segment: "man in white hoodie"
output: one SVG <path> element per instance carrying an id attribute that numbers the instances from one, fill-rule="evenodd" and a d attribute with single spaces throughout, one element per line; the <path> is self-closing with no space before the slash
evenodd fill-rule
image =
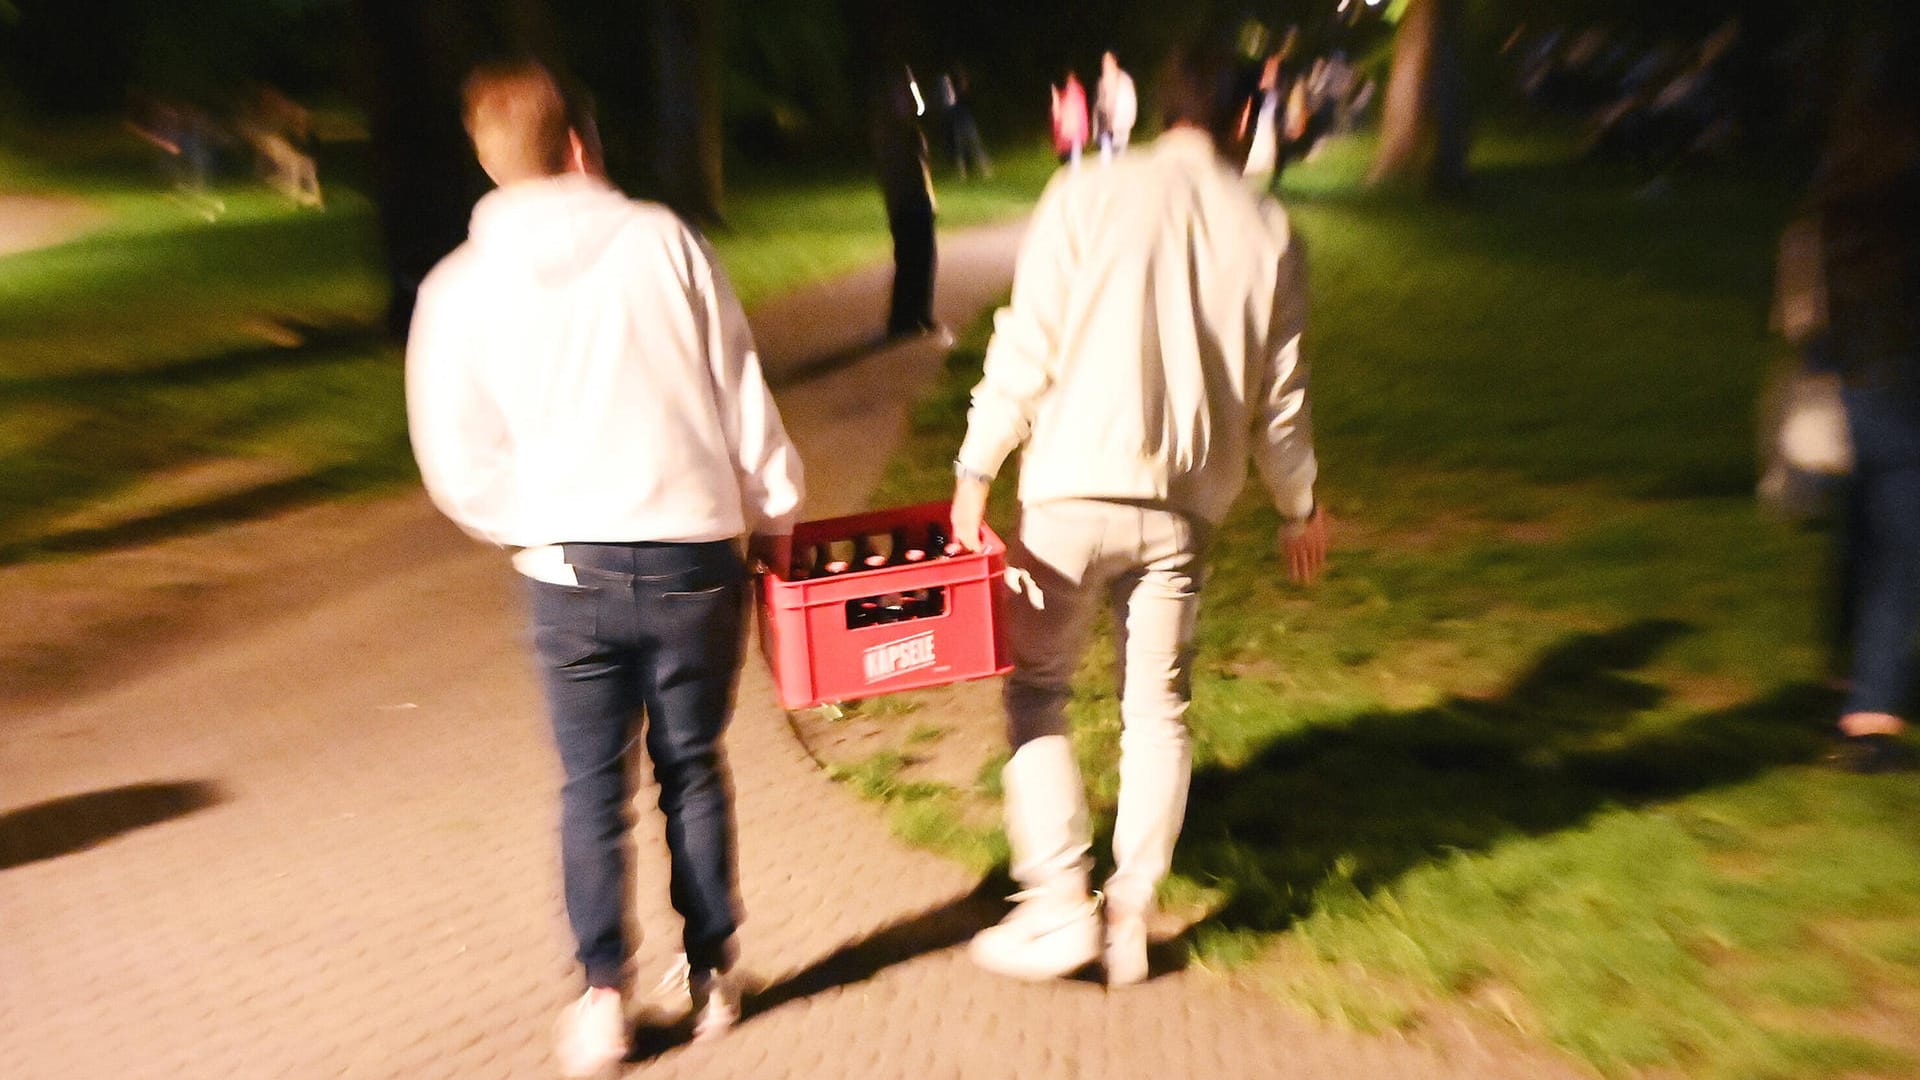
<path id="1" fill-rule="evenodd" d="M 1104 169 L 1059 173 L 1040 199 L 1017 263 L 1011 305 L 999 313 L 957 460 L 952 519 L 954 540 L 977 548 L 989 485 L 1009 453 L 1021 447 L 1021 521 L 1009 558 L 1022 586 L 1007 608 L 1014 667 L 1004 690 L 1012 755 L 1003 772 L 1007 830 L 1020 903 L 1007 919 L 974 937 L 970 956 L 989 971 L 1032 980 L 1067 975 L 1102 956 L 1101 894 L 1092 892 L 1088 815 L 1064 711 L 1093 618 L 1103 603 L 1112 605 L 1121 655 L 1121 755 L 1113 873 L 1105 884 L 1104 962 L 1109 985 L 1136 983 L 1148 975 L 1146 920 L 1182 824 L 1191 766 L 1186 714 L 1197 603 L 1208 539 L 1242 487 L 1252 458 L 1281 519 L 1279 546 L 1296 581 L 1312 580 L 1324 563 L 1328 527 L 1315 502 L 1307 369 L 1299 350 L 1306 306 L 1302 261 L 1284 210 L 1240 180 L 1254 79 L 1229 55 L 1190 48 L 1175 55 L 1160 79 L 1165 132 L 1146 153 L 1126 155 Z"/>
<path id="2" fill-rule="evenodd" d="M 468 533 L 515 551 L 512 562 L 528 581 L 535 651 L 564 775 L 561 830 L 565 898 L 587 989 L 560 1019 L 557 1050 L 565 1073 L 584 1076 L 615 1065 L 625 1056 L 628 753 L 645 714 L 645 744 L 658 781 L 671 858 L 670 895 L 682 917 L 696 1038 L 719 1034 L 738 1016 L 738 990 L 731 978 L 737 910 L 731 793 L 720 746 L 741 656 L 745 568 L 735 543 L 746 533 L 755 558 L 780 560 L 802 492 L 802 470 L 761 372 L 744 314 L 708 248 L 664 207 L 628 200 L 600 178 L 590 147 L 569 125 L 561 92 L 544 68 L 522 65 L 478 71 L 466 85 L 466 121 L 478 158 L 498 186 L 474 207 L 469 240 L 438 265 L 421 286 L 408 346 L 407 387 L 411 432 L 423 479 L 435 503 Z"/>

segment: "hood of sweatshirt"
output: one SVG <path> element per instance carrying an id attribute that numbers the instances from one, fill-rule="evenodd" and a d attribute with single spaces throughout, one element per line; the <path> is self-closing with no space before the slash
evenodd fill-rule
<path id="1" fill-rule="evenodd" d="M 478 201 L 471 217 L 469 239 L 491 265 L 521 265 L 544 284 L 557 284 L 593 272 L 622 226 L 632 220 L 635 203 L 600 179 L 577 173 L 565 173 L 557 176 L 517 182 L 495 189 Z"/>

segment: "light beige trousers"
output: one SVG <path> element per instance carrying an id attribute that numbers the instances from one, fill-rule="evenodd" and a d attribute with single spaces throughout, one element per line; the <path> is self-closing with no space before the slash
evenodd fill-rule
<path id="1" fill-rule="evenodd" d="M 1182 825 L 1191 771 L 1191 744 L 1185 721 L 1206 527 L 1176 513 L 1134 504 L 1077 499 L 1025 507 L 1009 556 L 1018 589 L 1009 599 L 1008 620 L 1014 667 L 1004 686 L 1011 757 L 1002 775 L 1013 876 L 1025 889 L 1044 894 L 1083 895 L 1091 883 L 1091 840 L 1082 779 L 1069 738 L 1064 708 L 1101 603 L 1111 606 L 1119 654 L 1122 730 L 1117 817 L 1113 841 L 1115 871 L 1104 886 L 1109 904 L 1116 911 L 1143 912 L 1152 904 L 1156 885 L 1169 871 L 1173 847 Z"/>

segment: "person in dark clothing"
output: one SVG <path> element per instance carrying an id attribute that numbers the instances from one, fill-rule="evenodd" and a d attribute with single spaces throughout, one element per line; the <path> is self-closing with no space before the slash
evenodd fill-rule
<path id="1" fill-rule="evenodd" d="M 992 169 L 971 108 L 972 94 L 968 74 L 964 68 L 958 67 L 941 79 L 941 96 L 945 115 L 950 157 L 962 180 L 972 175 L 984 178 L 992 177 Z"/>
<path id="2" fill-rule="evenodd" d="M 928 165 L 928 147 L 918 119 L 924 111 L 924 101 L 910 68 L 903 66 L 885 76 L 875 97 L 871 125 L 871 137 L 894 250 L 894 274 L 886 330 L 889 337 L 933 331 L 937 326 L 932 309 L 936 257 L 935 236 L 935 205 Z"/>
<path id="3" fill-rule="evenodd" d="M 1833 759 L 1843 767 L 1866 773 L 1910 769 L 1920 763 L 1903 736 L 1915 686 L 1915 636 L 1920 627 L 1920 80 L 1916 80 L 1912 31 L 1900 42 L 1874 41 L 1854 67 L 1858 82 L 1841 103 L 1809 209 L 1820 232 L 1825 299 L 1824 324 L 1807 344 L 1814 361 L 1839 373 L 1855 461 L 1841 540 L 1840 622 L 1846 638 L 1847 695 L 1838 724 L 1842 742 Z"/>

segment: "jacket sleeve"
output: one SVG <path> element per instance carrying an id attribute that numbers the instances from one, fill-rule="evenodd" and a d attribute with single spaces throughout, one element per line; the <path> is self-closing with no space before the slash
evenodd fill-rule
<path id="1" fill-rule="evenodd" d="M 423 283 L 418 296 L 406 347 L 406 398 L 410 438 L 424 485 L 434 504 L 459 527 L 479 539 L 498 544 L 506 544 L 505 498 L 510 481 L 508 432 L 502 414 L 471 365 L 476 351 L 467 346 L 467 331 L 451 298 L 443 296 L 443 275 L 433 274 Z"/>
<path id="2" fill-rule="evenodd" d="M 987 349 L 982 380 L 972 391 L 966 434 L 956 459 L 969 470 L 989 476 L 996 475 L 1008 455 L 1028 437 L 1040 402 L 1055 379 L 1068 295 L 1074 272 L 1074 254 L 1063 177 L 1052 182 L 1037 206 L 1017 262 L 1010 304 L 996 313 L 993 334 Z"/>
<path id="3" fill-rule="evenodd" d="M 774 535 L 791 533 L 804 493 L 803 465 L 785 429 L 777 405 L 765 380 L 747 317 L 712 248 L 696 237 L 693 246 L 699 292 L 705 307 L 706 345 L 718 412 L 740 488 L 747 527 L 751 533 Z"/>
<path id="4" fill-rule="evenodd" d="M 1305 266 L 1300 247 L 1277 203 L 1267 208 L 1284 243 L 1276 277 L 1273 313 L 1268 332 L 1267 369 L 1259 392 L 1258 425 L 1253 445 L 1257 469 L 1280 515 L 1289 522 L 1303 522 L 1313 511 L 1317 461 L 1313 447 L 1311 406 L 1308 394 L 1309 370 L 1300 346 L 1307 316 Z"/>

